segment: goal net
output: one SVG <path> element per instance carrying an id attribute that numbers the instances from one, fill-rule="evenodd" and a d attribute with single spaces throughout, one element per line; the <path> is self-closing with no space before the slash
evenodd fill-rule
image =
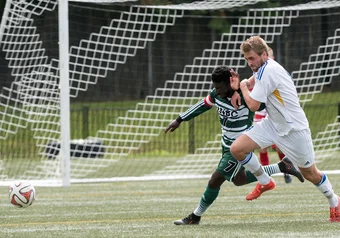
<path id="1" fill-rule="evenodd" d="M 339 92 L 340 41 L 340 22 L 338 18 L 340 1 L 314 1 L 290 6 L 291 2 L 278 6 L 263 1 L 226 1 L 222 0 L 190 1 L 181 4 L 167 5 L 149 5 L 142 2 L 118 0 L 88 1 L 69 1 L 69 58 L 70 134 L 70 170 L 71 182 L 192 178 L 209 176 L 219 161 L 221 148 L 218 122 L 214 110 L 189 123 L 184 123 L 175 133 L 165 136 L 163 132 L 166 126 L 182 112 L 205 96 L 211 88 L 210 74 L 217 65 L 227 65 L 245 75 L 250 74 L 239 49 L 240 43 L 253 34 L 261 35 L 274 49 L 277 60 L 289 69 L 295 81 L 302 104 L 310 121 L 319 167 L 336 173 L 339 154 L 340 136 L 338 108 Z M 3 14 L 0 31 L 2 90 L 0 96 L 0 136 L 2 143 L 0 154 L 0 177 L 4 182 L 21 179 L 34 180 L 48 184 L 59 184 L 63 173 L 61 146 L 61 125 L 66 122 L 61 121 L 60 69 L 58 33 L 58 0 L 27 1 L 7 0 Z M 301 27 L 310 27 L 305 31 L 300 31 Z"/>

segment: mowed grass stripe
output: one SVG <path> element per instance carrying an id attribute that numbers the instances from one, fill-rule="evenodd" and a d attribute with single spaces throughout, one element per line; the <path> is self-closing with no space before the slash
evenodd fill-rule
<path id="1" fill-rule="evenodd" d="M 190 213 L 196 206 L 207 184 L 207 179 L 168 181 L 121 182 L 98 184 L 73 184 L 70 188 L 46 187 L 37 187 L 37 201 L 30 207 L 26 209 L 19 209 L 9 204 L 6 192 L 7 188 L 2 189 L 0 212 L 0 237 L 98 237 L 245 237 L 339 237 L 339 223 L 328 223 L 329 214 L 327 201 L 309 181 L 303 184 L 294 179 L 292 184 L 285 184 L 282 177 L 276 177 L 277 186 L 275 190 L 266 193 L 257 200 L 250 202 L 245 200 L 245 195 L 254 188 L 255 184 L 240 187 L 236 187 L 229 183 L 225 183 L 221 189 L 219 197 L 202 218 L 201 224 L 197 226 L 174 226 L 173 221 L 182 218 Z M 339 175 L 329 175 L 335 190 L 340 192 Z"/>
<path id="2" fill-rule="evenodd" d="M 39 222 L 30 222 L 23 224 L 14 223 L 0 224 L 0 227 L 4 227 L 27 226 L 31 226 L 52 225 L 75 225 L 79 224 L 98 223 L 121 223 L 125 222 L 129 223 L 134 222 L 141 222 L 154 221 L 152 222 L 161 221 L 170 221 L 171 224 L 173 220 L 169 220 L 169 218 L 162 218 L 152 217 L 150 218 L 126 219 L 114 219 L 92 220 L 82 220 L 66 221 L 44 222 L 45 221 Z M 250 214 L 238 215 L 232 214 L 234 215 L 228 215 L 228 220 L 240 219 L 258 217 L 258 218 L 271 217 L 279 218 L 286 217 L 292 218 L 293 217 L 299 217 L 308 218 L 308 215 L 320 215 L 325 216 L 325 213 L 319 212 L 311 212 L 307 213 L 291 213 L 269 214 L 264 213 L 262 214 Z M 227 218 L 223 216 L 205 215 L 203 220 L 223 219 Z M 22 216 L 16 216 L 17 219 Z M 40 217 L 44 217 L 43 215 Z M 89 215 L 91 214 L 86 214 Z"/>

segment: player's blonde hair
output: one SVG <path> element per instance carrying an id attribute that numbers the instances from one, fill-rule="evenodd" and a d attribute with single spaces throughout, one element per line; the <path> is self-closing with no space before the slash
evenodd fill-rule
<path id="1" fill-rule="evenodd" d="M 265 51 L 267 54 L 268 56 L 268 46 L 264 40 L 259 36 L 253 36 L 249 38 L 241 44 L 240 48 L 242 52 L 242 54 L 249 52 L 252 50 L 259 55 L 260 55 Z"/>

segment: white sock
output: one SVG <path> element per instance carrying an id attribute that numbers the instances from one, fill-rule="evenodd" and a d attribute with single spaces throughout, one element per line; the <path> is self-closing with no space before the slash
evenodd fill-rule
<path id="1" fill-rule="evenodd" d="M 263 167 L 263 168 L 268 175 L 271 176 L 273 174 L 281 173 L 280 169 L 277 163 L 276 164 L 272 164 L 264 166 Z"/>
<path id="2" fill-rule="evenodd" d="M 325 174 L 322 174 L 322 178 L 319 184 L 316 185 L 316 186 L 321 192 L 325 197 L 327 197 L 330 207 L 334 207 L 338 206 L 338 198 L 334 193 L 332 187 L 328 178 Z"/>
<path id="3" fill-rule="evenodd" d="M 264 170 L 260 164 L 258 159 L 256 155 L 252 152 L 248 154 L 247 154 L 245 159 L 241 161 L 239 161 L 247 170 L 254 174 L 260 184 L 265 185 L 269 183 L 270 182 L 270 178 L 269 176 Z"/>

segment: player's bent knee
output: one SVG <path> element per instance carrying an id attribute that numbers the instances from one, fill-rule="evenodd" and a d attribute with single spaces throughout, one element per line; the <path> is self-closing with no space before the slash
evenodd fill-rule
<path id="1" fill-rule="evenodd" d="M 237 147 L 237 144 L 233 143 L 230 147 L 230 151 L 233 156 L 234 154 L 234 156 L 239 154 L 240 153 L 240 149 L 238 145 Z"/>
<path id="2" fill-rule="evenodd" d="M 233 145 L 233 143 L 230 148 L 230 151 L 233 156 L 236 160 L 240 160 L 244 159 L 244 158 L 246 154 L 243 149 L 242 146 L 235 144 L 237 145 Z"/>

